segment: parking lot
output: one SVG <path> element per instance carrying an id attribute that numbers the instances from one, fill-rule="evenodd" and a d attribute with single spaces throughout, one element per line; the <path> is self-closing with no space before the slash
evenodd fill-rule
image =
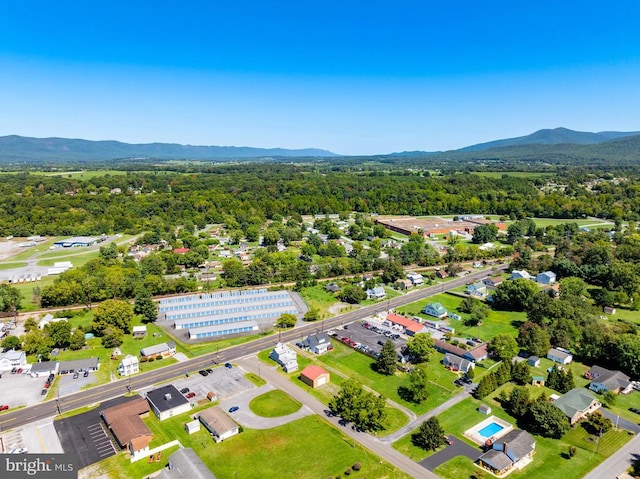
<path id="1" fill-rule="evenodd" d="M 43 388 L 47 378 L 34 378 L 24 372 L 20 374 L 13 374 L 9 371 L 4 371 L 0 380 L 0 405 L 8 405 L 10 409 L 22 406 L 28 406 L 36 404 L 42 401 L 45 396 L 40 394 Z"/>
<path id="2" fill-rule="evenodd" d="M 256 386 L 244 377 L 245 372 L 241 369 L 235 366 L 230 369 L 220 365 L 213 368 L 211 373 L 206 376 L 202 376 L 196 371 L 190 372 L 188 377 L 184 376 L 171 382 L 179 391 L 188 388 L 190 393 L 195 393 L 195 397 L 189 398 L 194 403 L 201 400 L 206 399 L 209 392 L 214 392 L 220 400 L 238 395 Z"/>
<path id="3" fill-rule="evenodd" d="M 79 415 L 55 421 L 54 425 L 60 439 L 65 452 L 73 452 L 77 455 L 79 469 L 100 461 L 115 454 L 119 449 L 106 430 L 106 426 L 100 416 L 100 411 L 107 408 L 132 399 L 131 398 L 121 397 L 102 403 L 100 407 Z"/>
<path id="4" fill-rule="evenodd" d="M 95 382 L 94 372 L 89 372 L 88 376 L 84 378 L 84 373 L 81 372 L 76 379 L 73 379 L 74 374 L 57 375 L 55 381 L 58 381 L 58 389 L 60 396 L 61 396 L 77 392 L 81 390 L 86 386 L 94 382 Z"/>
<path id="5" fill-rule="evenodd" d="M 359 321 L 335 329 L 328 332 L 328 334 L 336 339 L 348 344 L 347 339 L 357 345 L 349 344 L 353 347 L 359 348 L 368 354 L 374 355 L 381 351 L 383 344 L 390 338 L 399 352 L 403 349 L 407 339 L 405 335 L 396 330 L 382 325 L 381 321 L 371 320 L 366 321 Z"/>

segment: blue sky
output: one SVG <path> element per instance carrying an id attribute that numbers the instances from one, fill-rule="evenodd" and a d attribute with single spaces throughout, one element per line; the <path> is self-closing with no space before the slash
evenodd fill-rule
<path id="1" fill-rule="evenodd" d="M 562 126 L 583 131 L 640 131 L 640 1 L 620 0 L 610 6 L 600 1 L 412 1 L 267 1 L 219 0 L 179 2 L 171 1 L 0 1 L 0 135 L 52 136 L 145 143 L 154 141 L 193 144 L 296 148 L 319 147 L 345 154 L 370 154 L 409 150 L 447 150 L 496 139 L 528 134 L 538 129 Z"/>

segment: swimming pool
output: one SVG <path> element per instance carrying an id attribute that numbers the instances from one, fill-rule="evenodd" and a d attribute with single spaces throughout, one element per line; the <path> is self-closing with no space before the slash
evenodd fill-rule
<path id="1" fill-rule="evenodd" d="M 493 422 L 479 430 L 477 433 L 481 436 L 488 439 L 494 436 L 498 433 L 504 429 L 504 427 L 496 422 Z"/>

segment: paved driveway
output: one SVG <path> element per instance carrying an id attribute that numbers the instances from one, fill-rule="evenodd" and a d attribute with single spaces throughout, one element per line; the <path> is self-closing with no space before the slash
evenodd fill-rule
<path id="1" fill-rule="evenodd" d="M 452 445 L 447 445 L 443 450 L 436 453 L 424 460 L 419 464 L 429 470 L 433 471 L 436 467 L 457 456 L 464 456 L 469 458 L 473 461 L 477 460 L 483 452 L 478 449 L 470 446 L 451 434 L 450 438 L 454 441 Z"/>
<path id="2" fill-rule="evenodd" d="M 605 408 L 601 408 L 599 411 L 613 422 L 614 426 L 617 424 L 618 427 L 632 432 L 635 434 L 640 434 L 640 425 L 634 423 L 618 416 Z"/>

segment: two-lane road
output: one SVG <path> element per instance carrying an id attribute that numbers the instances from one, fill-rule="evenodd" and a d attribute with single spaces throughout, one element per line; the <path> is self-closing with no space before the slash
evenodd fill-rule
<path id="1" fill-rule="evenodd" d="M 396 308 L 486 277 L 506 268 L 504 264 L 491 269 L 479 271 L 432 286 L 353 311 L 325 320 L 320 323 L 309 323 L 291 330 L 282 331 L 278 336 L 272 335 L 226 349 L 217 353 L 215 352 L 155 370 L 68 395 L 33 406 L 2 414 L 0 421 L 0 431 L 5 431 L 71 410 L 99 403 L 126 393 L 128 385 L 135 390 L 151 386 L 206 367 L 210 367 L 213 362 L 230 362 L 242 357 L 253 354 L 273 346 L 278 339 L 285 342 L 300 338 L 317 330 L 321 327 L 326 330 L 370 316 L 381 310 Z"/>

